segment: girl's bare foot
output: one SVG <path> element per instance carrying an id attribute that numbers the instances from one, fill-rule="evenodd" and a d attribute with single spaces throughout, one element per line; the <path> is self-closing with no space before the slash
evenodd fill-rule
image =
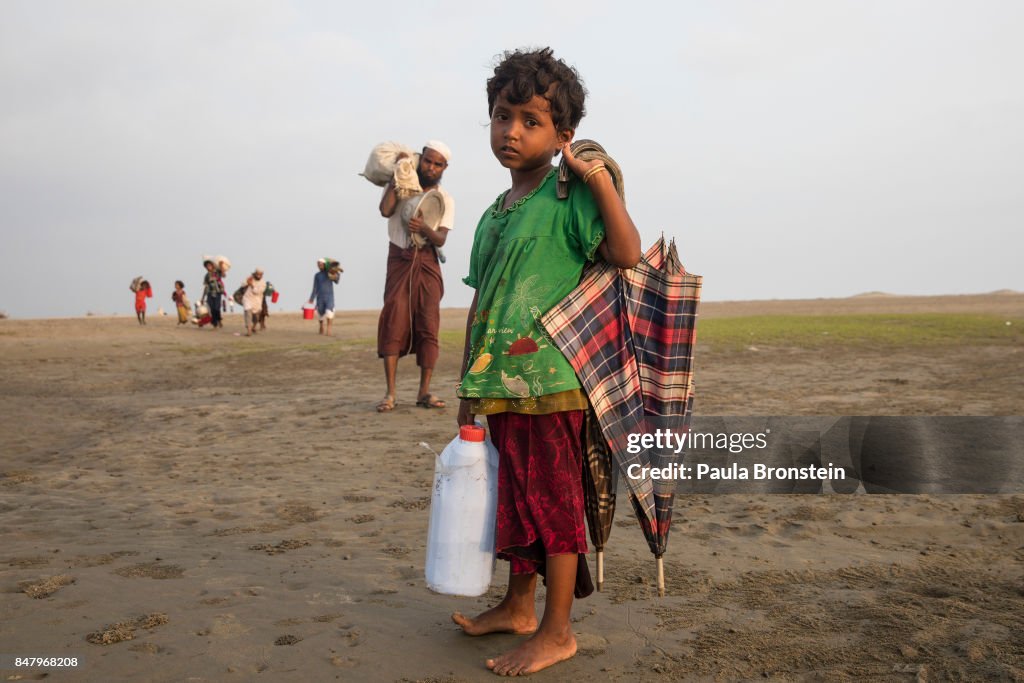
<path id="1" fill-rule="evenodd" d="M 503 602 L 493 608 L 482 613 L 474 618 L 469 618 L 458 612 L 452 613 L 452 620 L 463 629 L 467 635 L 474 636 L 496 633 L 531 634 L 537 630 L 537 621 L 536 616 L 532 609 L 528 612 L 514 610 Z"/>
<path id="2" fill-rule="evenodd" d="M 496 674 L 504 676 L 515 676 L 531 674 L 573 657 L 577 649 L 576 639 L 570 628 L 555 634 L 538 632 L 514 650 L 492 659 L 486 661 L 486 666 Z"/>

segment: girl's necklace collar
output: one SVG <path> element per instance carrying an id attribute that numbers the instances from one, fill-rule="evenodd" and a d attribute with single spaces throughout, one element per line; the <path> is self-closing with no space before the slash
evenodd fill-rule
<path id="1" fill-rule="evenodd" d="M 554 175 L 557 169 L 553 166 L 534 188 L 524 195 L 516 200 L 506 208 L 502 208 L 511 190 L 507 190 L 499 195 L 491 212 L 491 217 L 499 217 L 516 210 L 524 204 L 536 194 Z"/>

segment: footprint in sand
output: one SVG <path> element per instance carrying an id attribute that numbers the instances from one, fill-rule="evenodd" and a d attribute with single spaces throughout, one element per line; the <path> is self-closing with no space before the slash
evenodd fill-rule
<path id="1" fill-rule="evenodd" d="M 75 578 L 69 575 L 58 575 L 36 582 L 23 582 L 18 585 L 22 591 L 30 597 L 36 599 L 41 599 L 50 596 L 65 586 L 75 583 Z"/>
<path id="2" fill-rule="evenodd" d="M 806 505 L 799 505 L 788 518 L 799 521 L 832 521 L 837 515 L 836 511 L 825 507 L 818 507 Z"/>
<path id="3" fill-rule="evenodd" d="M 431 497 L 427 496 L 414 499 L 403 498 L 389 504 L 389 507 L 399 507 L 407 511 L 418 511 L 427 509 L 430 505 Z"/>
<path id="4" fill-rule="evenodd" d="M 214 617 L 212 625 L 206 630 L 206 634 L 220 639 L 235 638 L 245 635 L 251 630 L 233 614 L 219 614 Z"/>
<path id="5" fill-rule="evenodd" d="M 374 496 L 363 495 L 359 494 L 349 494 L 341 496 L 346 502 L 357 503 L 361 503 L 370 502 L 376 499 Z"/>
<path id="6" fill-rule="evenodd" d="M 352 625 L 345 625 L 339 627 L 341 637 L 345 639 L 347 646 L 352 647 L 358 646 L 360 643 L 360 637 L 361 633 Z"/>
<path id="7" fill-rule="evenodd" d="M 211 598 L 207 598 L 200 600 L 200 604 L 207 606 L 223 606 L 228 604 L 232 601 L 228 598 L 224 597 L 215 597 Z"/>
<path id="8" fill-rule="evenodd" d="M 124 622 L 120 622 L 103 627 L 101 630 L 91 633 L 86 636 L 87 641 L 94 644 L 107 645 L 134 639 L 136 631 L 140 629 L 151 630 L 169 622 L 165 613 L 152 613 Z"/>
<path id="9" fill-rule="evenodd" d="M 358 660 L 354 658 L 343 657 L 335 655 L 329 659 L 332 665 L 338 668 L 349 668 L 357 665 Z"/>
<path id="10" fill-rule="evenodd" d="M 263 551 L 270 555 L 275 555 L 310 545 L 310 541 L 300 540 L 290 540 L 286 539 L 275 545 L 265 544 L 259 544 L 250 546 L 249 550 Z"/>
<path id="11" fill-rule="evenodd" d="M 184 568 L 177 565 L 165 565 L 158 562 L 151 562 L 149 563 L 142 563 L 117 569 L 113 573 L 126 578 L 149 578 L 162 580 L 182 578 L 184 573 Z"/>
<path id="12" fill-rule="evenodd" d="M 37 478 L 29 471 L 10 471 L 8 472 L 0 473 L 0 486 L 7 487 L 15 486 L 21 484 L 34 482 Z"/>
<path id="13" fill-rule="evenodd" d="M 343 615 L 339 613 L 331 613 L 327 614 L 316 616 L 311 619 L 311 621 L 319 623 L 331 623 L 336 620 L 342 617 Z"/>
<path id="14" fill-rule="evenodd" d="M 151 655 L 159 654 L 166 651 L 165 649 L 153 643 L 139 643 L 129 647 L 128 649 L 134 652 L 138 652 Z"/>
<path id="15" fill-rule="evenodd" d="M 315 522 L 323 516 L 323 512 L 317 510 L 313 507 L 305 503 L 299 502 L 293 502 L 278 507 L 275 511 L 276 516 L 285 521 L 293 524 Z"/>
<path id="16" fill-rule="evenodd" d="M 361 514 L 346 519 L 356 524 L 361 524 L 373 521 L 375 520 L 375 516 L 371 514 Z"/>

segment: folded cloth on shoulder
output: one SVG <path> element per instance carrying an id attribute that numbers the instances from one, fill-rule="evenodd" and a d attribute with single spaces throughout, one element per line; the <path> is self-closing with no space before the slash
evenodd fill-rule
<path id="1" fill-rule="evenodd" d="M 418 179 L 417 169 L 420 155 L 417 154 L 412 156 L 401 159 L 395 164 L 394 175 L 397 197 L 402 199 L 419 194 L 423 191 Z"/>

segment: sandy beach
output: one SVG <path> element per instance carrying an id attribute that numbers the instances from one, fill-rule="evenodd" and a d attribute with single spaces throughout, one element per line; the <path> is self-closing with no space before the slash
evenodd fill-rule
<path id="1" fill-rule="evenodd" d="M 241 315 L 230 316 L 223 331 L 199 330 L 153 314 L 144 328 L 131 317 L 0 321 L 0 655 L 78 658 L 77 668 L 0 670 L 5 680 L 114 681 L 491 681 L 483 661 L 517 643 L 518 636 L 465 637 L 448 619 L 451 611 L 478 612 L 502 596 L 508 565 L 499 562 L 492 588 L 483 598 L 442 597 L 425 589 L 423 571 L 434 456 L 456 434 L 454 390 L 461 358 L 465 310 L 446 309 L 435 389 L 450 407 L 430 411 L 415 406 L 417 372 L 411 359 L 400 362 L 398 407 L 388 415 L 373 411 L 383 391 L 383 372 L 375 350 L 376 311 L 339 314 L 333 339 L 316 335 L 316 324 L 292 313 L 272 313 L 266 334 L 243 338 Z M 533 677 L 537 680 L 689 681 L 778 680 L 1024 680 L 1024 495 L 835 495 L 679 496 L 666 559 L 667 596 L 657 598 L 653 559 L 623 496 L 608 549 L 606 588 L 573 606 L 579 653 L 574 659 Z M 1020 345 L 944 345 L 873 348 L 697 345 L 697 415 L 1023 415 Z M 922 313 L 982 313 L 1024 319 L 1024 293 L 938 297 L 867 296 L 830 300 L 705 303 L 700 320 L 759 315 L 834 315 Z"/>

